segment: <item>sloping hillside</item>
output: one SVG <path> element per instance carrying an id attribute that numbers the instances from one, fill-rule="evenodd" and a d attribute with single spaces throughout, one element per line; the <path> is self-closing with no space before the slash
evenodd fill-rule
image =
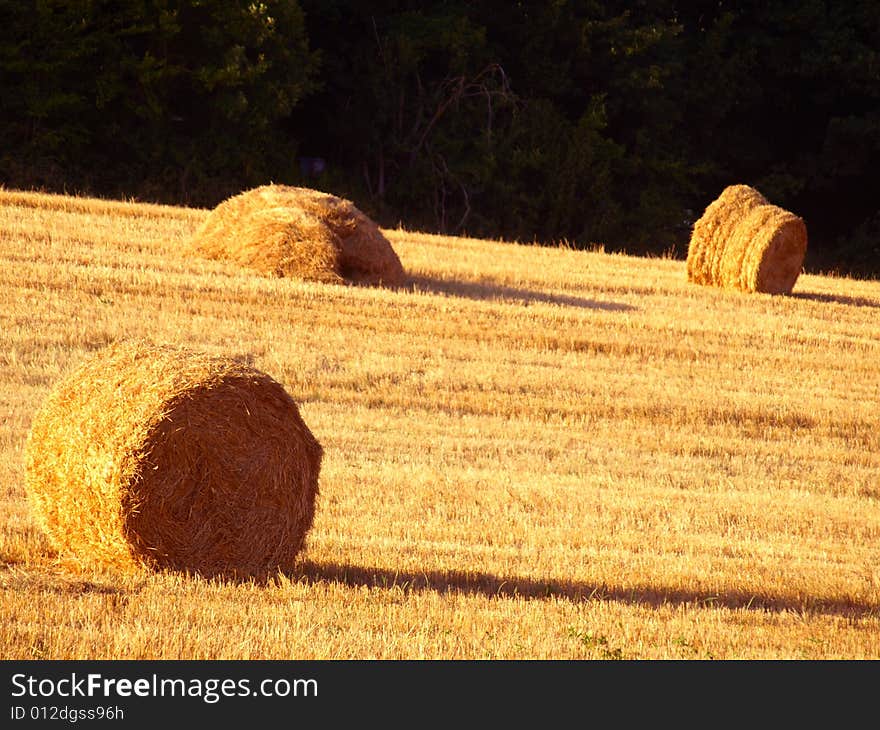
<path id="1" fill-rule="evenodd" d="M 207 211 L 0 190 L 0 645 L 5 658 L 880 658 L 880 282 L 802 274 L 791 296 L 747 295 L 687 284 L 684 262 L 420 234 L 399 230 L 385 231 L 411 278 L 402 291 L 269 279 L 231 265 L 182 256 L 182 244 Z M 57 379 L 97 349 L 123 336 L 140 336 L 244 358 L 285 385 L 325 450 L 318 509 L 300 570 L 267 585 L 214 582 L 178 575 L 128 576 L 76 571 L 50 548 L 30 515 L 23 488 L 22 449 L 33 414 Z"/>

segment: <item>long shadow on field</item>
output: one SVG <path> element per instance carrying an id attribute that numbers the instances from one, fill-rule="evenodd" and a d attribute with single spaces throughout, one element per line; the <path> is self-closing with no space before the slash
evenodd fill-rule
<path id="1" fill-rule="evenodd" d="M 491 282 L 476 282 L 453 280 L 424 276 L 410 276 L 409 281 L 409 288 L 479 300 L 505 299 L 528 303 L 540 302 L 575 307 L 611 311 L 631 311 L 637 308 L 624 303 L 596 300 L 573 296 L 555 294 L 501 285 Z"/>
<path id="2" fill-rule="evenodd" d="M 880 308 L 880 301 L 873 300 L 862 297 L 851 297 L 844 295 L 836 295 L 813 292 L 794 292 L 789 296 L 796 298 L 816 301 L 824 303 L 834 303 L 857 307 Z"/>
<path id="3" fill-rule="evenodd" d="M 672 606 L 698 606 L 816 614 L 825 614 L 855 617 L 880 614 L 880 604 L 852 599 L 837 599 L 766 595 L 760 596 L 732 590 L 715 593 L 679 590 L 653 586 L 622 587 L 553 580 L 542 581 L 526 578 L 502 577 L 487 573 L 454 571 L 401 572 L 387 569 L 305 561 L 296 575 L 289 576 L 312 583 L 335 582 L 351 587 L 394 588 L 407 592 L 459 593 L 492 597 L 516 597 L 526 599 L 562 598 L 574 601 L 612 601 L 649 607 Z"/>

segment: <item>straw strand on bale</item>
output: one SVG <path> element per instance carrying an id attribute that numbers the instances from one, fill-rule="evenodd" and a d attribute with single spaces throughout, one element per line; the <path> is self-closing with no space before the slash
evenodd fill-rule
<path id="1" fill-rule="evenodd" d="M 313 522 L 322 448 L 301 418 L 295 401 L 268 375 L 231 359 L 211 357 L 185 349 L 132 340 L 109 345 L 57 384 L 34 417 L 25 450 L 25 479 L 28 498 L 35 517 L 63 558 L 84 564 L 102 564 L 125 568 L 173 569 L 209 575 L 255 576 L 292 568 Z"/>
<path id="2" fill-rule="evenodd" d="M 282 185 L 266 185 L 243 192 L 221 203 L 210 213 L 189 242 L 189 251 L 209 258 L 231 260 L 266 274 L 337 283 L 345 281 L 367 284 L 398 286 L 405 282 L 405 273 L 399 258 L 377 225 L 348 200 L 315 190 Z"/>

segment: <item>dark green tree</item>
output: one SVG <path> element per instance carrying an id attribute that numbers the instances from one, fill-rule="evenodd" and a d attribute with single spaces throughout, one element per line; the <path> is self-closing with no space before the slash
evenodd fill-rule
<path id="1" fill-rule="evenodd" d="M 369 6 L 344 0 L 329 2 L 303 2 L 307 15 L 310 41 L 322 54 L 322 90 L 307 101 L 295 116 L 294 124 L 304 134 L 303 148 L 330 160 L 329 178 L 323 183 L 354 197 L 389 223 L 404 219 L 411 225 L 451 232 L 466 229 L 474 213 L 474 200 L 491 172 L 490 157 L 500 116 L 515 102 L 503 67 L 485 51 L 485 30 L 468 19 L 466 3 L 379 3 Z"/>
<path id="2" fill-rule="evenodd" d="M 365 200 L 387 223 L 399 220 L 436 230 L 549 241 L 565 238 L 579 244 L 601 241 L 634 247 L 657 241 L 657 229 L 677 236 L 687 189 L 686 167 L 672 143 L 677 109 L 665 84 L 676 72 L 674 47 L 678 27 L 652 16 L 645 18 L 604 3 L 570 1 L 467 4 L 454 2 L 361 4 L 342 0 L 332 3 L 305 0 L 310 41 L 321 51 L 323 91 L 302 105 L 297 123 L 315 154 L 330 157 L 332 173 L 324 182 Z"/>
<path id="3" fill-rule="evenodd" d="M 211 204 L 246 187 L 271 181 L 307 184 L 351 198 L 382 224 L 530 241 L 596 244 L 637 253 L 686 252 L 690 224 L 727 184 L 747 183 L 806 219 L 809 232 L 808 267 L 872 273 L 880 270 L 880 4 L 866 0 L 808 0 L 795 4 L 778 0 L 637 0 L 488 0 L 474 4 L 456 0 L 379 0 L 368 5 L 347 0 L 0 0 L 0 183 L 138 196 L 170 202 Z M 318 180 L 299 171 L 297 156 L 324 157 L 327 171 Z"/>
<path id="4" fill-rule="evenodd" d="M 880 271 L 880 211 L 875 190 L 880 189 L 880 6 L 873 2 L 843 2 L 812 0 L 795 4 L 774 0 L 767 2 L 707 2 L 682 5 L 678 16 L 685 30 L 687 87 L 684 95 L 687 157 L 697 163 L 693 176 L 700 192 L 693 206 L 699 210 L 726 185 L 737 181 L 754 185 L 774 202 L 803 215 L 809 230 L 808 266 L 861 272 Z"/>
<path id="5" fill-rule="evenodd" d="M 49 179 L 32 181 L 100 190 L 124 189 L 164 200 L 210 202 L 235 189 L 294 169 L 296 141 L 282 126 L 300 99 L 312 88 L 315 62 L 305 37 L 303 16 L 296 2 L 277 0 L 250 2 L 151 0 L 3 0 L 0 10 L 0 67 L 3 77 L 1 171 L 7 176 L 26 168 L 41 171 Z"/>

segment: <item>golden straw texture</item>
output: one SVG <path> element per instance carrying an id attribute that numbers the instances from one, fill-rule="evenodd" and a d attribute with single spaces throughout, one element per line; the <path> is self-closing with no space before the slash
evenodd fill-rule
<path id="1" fill-rule="evenodd" d="M 252 576 L 292 568 L 314 518 L 322 448 L 303 421 L 294 400 L 268 375 L 231 359 L 213 357 L 180 348 L 133 340 L 109 345 L 57 384 L 35 415 L 25 448 L 25 485 L 31 509 L 62 558 L 83 564 L 106 564 L 124 568 L 172 569 L 210 575 Z"/>
<path id="2" fill-rule="evenodd" d="M 689 245 L 687 261 L 687 270 L 688 280 L 701 284 L 714 285 L 720 283 L 720 274 L 716 273 L 720 270 L 721 258 L 725 244 L 738 220 L 756 206 L 767 203 L 766 199 L 754 189 L 744 185 L 733 185 L 726 188 L 719 197 L 708 206 L 703 215 L 694 225 Z"/>
<path id="3" fill-rule="evenodd" d="M 209 258 L 231 260 L 267 274 L 338 283 L 343 281 L 392 286 L 404 284 L 405 272 L 391 244 L 375 223 L 348 200 L 315 190 L 281 185 L 266 185 L 242 193 L 223 202 L 213 210 L 193 236 L 189 245 L 190 251 Z"/>
<path id="4" fill-rule="evenodd" d="M 751 244 L 748 258 L 744 260 L 744 290 L 777 294 L 790 293 L 802 269 L 807 245 L 807 232 L 805 223 L 801 218 L 785 210 L 777 209 L 769 225 L 765 226 Z"/>
<path id="5" fill-rule="evenodd" d="M 790 293 L 801 271 L 807 244 L 807 231 L 803 220 L 791 213 L 769 203 L 757 190 L 744 185 L 734 185 L 726 188 L 719 197 L 707 207 L 702 217 L 695 223 L 689 245 L 687 261 L 687 277 L 690 282 L 740 290 L 746 292 L 761 292 L 775 294 Z"/>

